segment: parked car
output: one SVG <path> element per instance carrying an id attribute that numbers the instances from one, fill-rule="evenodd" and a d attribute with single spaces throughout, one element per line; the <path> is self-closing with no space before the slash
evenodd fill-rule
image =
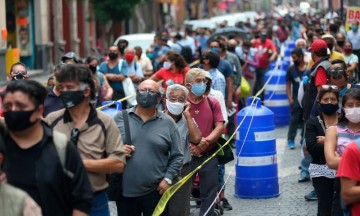
<path id="1" fill-rule="evenodd" d="M 123 35 L 119 37 L 115 40 L 114 45 L 118 45 L 117 44 L 120 39 L 124 39 L 128 41 L 129 43 L 128 47 L 132 47 L 139 46 L 142 48 L 144 53 L 150 47 L 154 40 L 155 34 L 153 33 L 137 33 L 139 34 L 135 34 Z"/>

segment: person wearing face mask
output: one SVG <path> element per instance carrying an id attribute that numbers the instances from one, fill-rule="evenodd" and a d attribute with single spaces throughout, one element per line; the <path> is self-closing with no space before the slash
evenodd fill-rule
<path id="1" fill-rule="evenodd" d="M 170 51 L 166 54 L 165 59 L 165 61 L 162 68 L 149 78 L 157 82 L 161 80 L 163 81 L 163 86 L 165 89 L 169 86 L 173 84 L 180 84 L 184 85 L 185 83 L 185 78 L 186 74 L 190 68 L 187 65 L 184 58 L 178 53 L 174 51 Z"/>
<path id="2" fill-rule="evenodd" d="M 202 69 L 194 68 L 189 70 L 186 76 L 186 86 L 189 91 L 188 101 L 191 106 L 190 112 L 202 134 L 202 138 L 200 143 L 190 143 L 190 151 L 193 156 L 192 159 L 192 169 L 194 169 L 210 157 L 215 151 L 216 142 L 224 132 L 224 121 L 219 103 L 215 98 L 207 97 L 205 94 L 207 79 L 206 81 L 205 73 Z M 213 200 L 215 200 L 218 190 L 218 161 L 217 157 L 214 157 L 208 161 L 198 172 L 200 180 L 200 196 L 201 200 L 200 215 L 204 215 L 209 209 L 210 215 L 214 210 Z"/>
<path id="3" fill-rule="evenodd" d="M 100 106 L 103 101 L 107 101 L 112 99 L 113 91 L 105 75 L 97 70 L 99 64 L 99 60 L 97 58 L 89 56 L 86 60 L 85 64 L 90 70 L 92 74 L 93 78 L 95 82 L 96 96 L 96 106 Z"/>
<path id="4" fill-rule="evenodd" d="M 83 216 L 89 214 L 91 207 L 91 201 L 93 196 L 85 168 L 73 142 L 69 141 L 61 142 L 66 153 L 65 158 L 65 164 L 61 160 L 60 151 L 57 143 L 62 137 L 66 140 L 65 134 L 53 131 L 42 119 L 44 108 L 44 102 L 47 91 L 40 83 L 32 80 L 23 80 L 16 82 L 10 82 L 2 97 L 5 123 L 9 132 L 5 138 L 5 147 L 7 151 L 7 157 L 5 158 L 6 168 L 5 170 L 8 183 L 28 193 L 41 208 L 43 215 L 72 215 Z"/>
<path id="5" fill-rule="evenodd" d="M 337 170 L 342 156 L 345 150 L 351 141 L 355 140 L 360 138 L 360 89 L 356 88 L 348 89 L 342 99 L 342 107 L 339 122 L 336 126 L 329 127 L 326 132 L 325 139 L 324 147 L 326 162 L 330 169 L 331 168 Z M 341 215 L 342 211 L 340 201 L 340 183 L 339 179 L 336 179 L 334 185 L 334 191 L 332 211 L 332 215 Z"/>
<path id="6" fill-rule="evenodd" d="M 291 109 L 291 118 L 288 133 L 288 145 L 289 149 L 295 149 L 295 143 L 294 141 L 296 136 L 297 130 L 299 124 L 302 120 L 302 110 L 297 100 L 299 85 L 301 81 L 307 67 L 304 61 L 304 55 L 302 49 L 296 48 L 291 52 L 291 56 L 294 64 L 289 67 L 286 74 L 286 91 Z"/>
<path id="7" fill-rule="evenodd" d="M 345 52 L 344 51 L 344 46 L 346 38 L 344 33 L 340 32 L 336 34 L 335 37 L 336 41 L 335 50 L 341 53 Z"/>
<path id="8" fill-rule="evenodd" d="M 329 168 L 326 163 L 324 149 L 325 134 L 327 129 L 328 128 L 337 124 L 338 120 L 338 115 L 337 111 L 339 107 L 338 103 L 339 93 L 337 86 L 323 85 L 319 93 L 319 96 L 317 102 L 317 107 L 320 111 L 318 116 L 310 118 L 307 122 L 305 131 L 306 137 L 306 147 L 312 158 L 309 168 L 309 172 L 318 200 L 318 210 L 317 215 L 331 215 L 332 204 L 332 200 L 334 189 L 335 171 Z"/>
<path id="9" fill-rule="evenodd" d="M 347 39 L 352 43 L 353 47 L 353 53 L 358 56 L 359 60 L 360 58 L 360 31 L 358 30 L 359 26 L 359 21 L 355 20 L 351 22 L 351 30 L 347 32 Z M 360 71 L 360 65 L 358 65 L 358 71 Z"/>
<path id="10" fill-rule="evenodd" d="M 10 72 L 8 78 L 9 81 L 13 81 L 18 80 L 28 79 L 28 75 L 27 71 L 26 66 L 24 63 L 20 62 L 15 62 L 11 67 Z"/>
<path id="11" fill-rule="evenodd" d="M 189 147 L 190 143 L 200 143 L 202 135 L 199 129 L 192 118 L 190 111 L 191 108 L 189 103 L 186 100 L 188 96 L 189 92 L 185 86 L 177 84 L 175 84 L 168 87 L 166 93 L 166 104 L 167 110 L 165 113 L 168 115 L 176 122 L 182 142 L 181 143 L 181 147 L 183 151 L 184 156 L 181 171 L 180 170 L 181 176 L 178 176 L 182 178 L 191 173 L 191 165 L 190 167 L 191 159 L 190 149 Z M 192 181 L 187 181 L 171 198 L 168 205 L 169 211 L 169 215 L 176 216 L 180 216 L 187 215 L 190 210 L 190 197 L 191 191 Z"/>
<path id="12" fill-rule="evenodd" d="M 256 68 L 259 64 L 259 59 L 257 53 L 256 55 L 257 50 L 256 49 L 252 47 L 252 44 L 250 40 L 245 40 L 243 44 L 243 56 L 244 64 L 242 65 L 242 69 L 244 76 L 244 77 L 248 82 L 250 85 L 250 92 L 253 92 L 254 87 L 256 79 Z"/>
<path id="13" fill-rule="evenodd" d="M 130 135 L 131 145 L 125 144 L 125 149 L 127 160 L 126 168 L 123 174 L 123 183 L 122 198 L 117 201 L 118 215 L 128 216 L 139 215 L 152 215 L 152 214 L 162 195 L 177 179 L 184 161 L 183 147 L 178 127 L 172 118 L 168 115 L 157 110 L 156 105 L 161 101 L 160 85 L 151 79 L 143 81 L 138 87 L 136 97 L 137 105 L 125 111 L 127 116 Z M 124 139 L 126 135 L 125 132 L 124 113 L 120 112 L 113 117 Z M 180 115 L 181 108 L 176 103 L 174 107 L 170 105 L 172 111 L 178 115 Z M 167 207 L 162 215 L 169 215 Z"/>
<path id="14" fill-rule="evenodd" d="M 344 46 L 343 53 L 345 60 L 345 62 L 347 67 L 346 68 L 347 73 L 351 79 L 354 83 L 358 83 L 360 79 L 358 68 L 359 63 L 359 59 L 358 56 L 353 53 L 352 44 L 350 41 L 345 41 Z"/>
<path id="15" fill-rule="evenodd" d="M 257 55 L 259 60 L 259 64 L 257 68 L 256 69 L 256 80 L 253 91 L 253 95 L 254 95 L 263 87 L 264 83 L 264 77 L 266 72 L 268 71 L 269 63 L 274 61 L 277 55 L 277 51 L 275 46 L 273 42 L 269 39 L 267 39 L 267 32 L 265 29 L 261 30 L 261 35 L 260 39 L 255 39 L 252 43 L 252 47 L 256 48 L 257 50 Z M 262 93 L 259 97 L 263 98 L 264 94 Z"/>
<path id="16" fill-rule="evenodd" d="M 311 59 L 311 53 L 307 51 L 307 44 L 305 39 L 301 38 L 300 38 L 295 41 L 295 47 L 298 48 L 302 49 L 303 54 L 304 58 L 304 61 L 307 65 L 308 63 Z"/>
<path id="17" fill-rule="evenodd" d="M 142 65 L 134 60 L 135 56 L 135 51 L 133 48 L 129 47 L 127 48 L 126 49 L 124 55 L 126 64 L 128 69 L 128 75 L 131 79 L 136 89 L 139 84 L 139 83 L 143 81 L 144 79 L 144 75 L 142 72 Z"/>
<path id="18" fill-rule="evenodd" d="M 60 69 L 56 77 L 60 92 L 60 97 L 64 104 L 64 109 L 51 113 L 45 118 L 45 122 L 49 124 L 52 128 L 65 134 L 69 140 L 73 142 L 82 159 L 90 181 L 93 195 L 92 206 L 90 215 L 109 215 L 108 198 L 105 190 L 108 188 L 107 174 L 120 173 L 124 170 L 125 164 L 125 156 L 123 143 L 120 132 L 112 118 L 101 111 L 95 109 L 91 103 L 95 98 L 95 85 L 90 70 L 84 65 L 69 64 Z"/>
<path id="19" fill-rule="evenodd" d="M 3 200 L 0 203 L 0 215 L 18 216 L 30 216 L 28 215 L 42 216 L 41 209 L 31 197 L 24 191 L 10 185 L 5 182 L 0 181 L 0 200 Z M 6 134 L 5 126 L 1 123 L 0 128 L 0 175 L 6 175 L 4 171 L 5 166 L 6 155 L 5 144 L 3 138 Z"/>
<path id="20" fill-rule="evenodd" d="M 118 100 L 125 97 L 125 94 L 123 88 L 122 82 L 128 75 L 128 71 L 127 64 L 121 59 L 120 58 L 120 53 L 118 47 L 119 46 L 111 46 L 108 51 L 109 60 L 106 62 L 102 62 L 99 67 L 99 71 L 104 74 L 109 82 L 109 83 L 113 90 L 113 93 L 112 100 Z M 121 103 L 123 103 L 123 107 L 126 107 L 126 100 Z"/>
<path id="21" fill-rule="evenodd" d="M 296 41 L 299 37 L 300 39 L 301 31 L 303 27 L 299 21 L 300 20 L 295 20 L 293 23 L 293 25 L 291 31 L 290 36 L 293 41 Z"/>

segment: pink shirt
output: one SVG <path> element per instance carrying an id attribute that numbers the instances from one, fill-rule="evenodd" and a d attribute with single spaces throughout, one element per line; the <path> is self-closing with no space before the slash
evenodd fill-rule
<path id="1" fill-rule="evenodd" d="M 213 112 L 211 109 L 207 99 L 205 95 L 203 99 L 200 103 L 196 104 L 195 104 L 190 101 L 189 102 L 191 105 L 190 113 L 193 118 L 198 126 L 201 132 L 203 137 L 207 137 L 213 130 L 215 122 L 224 122 L 224 119 L 222 114 L 220 105 L 216 98 L 209 97 L 211 104 L 213 108 Z M 214 145 L 210 145 L 208 149 L 207 148 L 205 152 L 209 151 L 210 150 L 214 147 Z"/>
<path id="2" fill-rule="evenodd" d="M 352 141 L 358 139 L 356 138 L 360 138 L 360 131 L 354 132 L 349 129 L 347 125 L 343 126 L 338 126 L 340 125 L 336 126 L 338 135 L 337 146 L 336 150 L 339 155 L 342 156 L 346 148 Z"/>

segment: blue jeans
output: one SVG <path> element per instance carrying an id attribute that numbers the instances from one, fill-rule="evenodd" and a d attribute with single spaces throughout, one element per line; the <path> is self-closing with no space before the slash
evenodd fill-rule
<path id="1" fill-rule="evenodd" d="M 89 215 L 92 216 L 110 216 L 110 213 L 108 203 L 108 199 L 107 195 L 105 191 L 101 192 L 100 192 L 95 195 L 94 196 L 92 202 L 92 207 Z"/>
<path id="2" fill-rule="evenodd" d="M 218 180 L 219 182 L 218 187 L 218 191 L 220 191 L 225 182 L 224 180 L 225 170 L 225 165 L 223 164 L 219 164 L 218 169 Z M 226 187 L 222 188 L 225 189 L 225 188 Z"/>
<path id="3" fill-rule="evenodd" d="M 300 176 L 303 177 L 310 177 L 309 172 L 309 167 L 312 160 L 311 155 L 305 155 L 303 159 L 301 161 L 301 167 Z"/>

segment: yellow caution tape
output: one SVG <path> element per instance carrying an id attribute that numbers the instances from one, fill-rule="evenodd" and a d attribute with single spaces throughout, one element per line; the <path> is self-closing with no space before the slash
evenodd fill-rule
<path id="1" fill-rule="evenodd" d="M 193 170 L 193 171 L 176 183 L 167 189 L 162 196 L 157 205 L 152 215 L 153 216 L 160 216 L 161 214 L 165 209 L 167 203 L 177 190 L 184 185 L 186 181 L 188 181 L 197 171 L 201 169 L 204 164 L 205 164 L 218 154 L 225 146 L 227 146 L 234 137 L 242 124 L 242 121 L 237 127 L 234 132 L 229 138 L 225 144 L 215 152 L 206 160 L 200 165 Z M 253 96 L 253 99 L 250 105 L 252 105 L 255 101 L 256 97 L 257 97 L 263 92 L 265 88 L 271 80 L 272 76 L 270 76 L 267 81 L 261 89 L 257 92 L 255 96 Z M 279 67 L 279 63 L 281 59 L 281 56 L 279 56 L 274 70 L 275 70 Z M 243 120 L 245 119 L 246 116 L 244 116 Z"/>

